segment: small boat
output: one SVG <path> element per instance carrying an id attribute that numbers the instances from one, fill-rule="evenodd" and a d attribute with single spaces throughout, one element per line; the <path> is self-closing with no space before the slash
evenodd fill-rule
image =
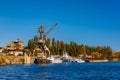
<path id="1" fill-rule="evenodd" d="M 58 63 L 62 63 L 62 60 L 60 58 L 56 58 L 51 55 L 49 56 L 48 56 L 47 60 L 52 63 L 54 64 Z"/>
<path id="2" fill-rule="evenodd" d="M 84 63 L 85 61 L 81 59 L 75 59 L 74 61 L 77 63 Z"/>
<path id="3" fill-rule="evenodd" d="M 78 63 L 78 61 L 74 59 L 70 62 L 73 63 Z"/>
<path id="4" fill-rule="evenodd" d="M 47 57 L 47 61 L 50 61 L 48 62 L 53 63 L 54 59 L 54 57 L 50 55 L 50 56 Z"/>
<path id="5" fill-rule="evenodd" d="M 69 58 L 63 58 L 62 61 L 62 63 L 71 63 L 73 61 Z"/>
<path id="6" fill-rule="evenodd" d="M 56 63 L 62 63 L 62 60 L 59 58 L 55 59 L 54 59 L 52 63 L 58 64 Z"/>
<path id="7" fill-rule="evenodd" d="M 67 58 L 63 58 L 62 63 L 84 63 L 85 61 L 81 59 L 73 59 Z"/>

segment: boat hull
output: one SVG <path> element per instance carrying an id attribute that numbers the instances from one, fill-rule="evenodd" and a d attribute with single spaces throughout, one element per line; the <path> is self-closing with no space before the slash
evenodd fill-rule
<path id="1" fill-rule="evenodd" d="M 34 63 L 37 64 L 48 64 L 53 62 L 50 60 L 45 59 L 41 59 L 37 58 L 38 59 L 35 59 Z"/>

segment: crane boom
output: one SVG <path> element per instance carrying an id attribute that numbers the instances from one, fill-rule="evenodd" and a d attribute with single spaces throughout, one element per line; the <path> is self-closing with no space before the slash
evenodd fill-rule
<path id="1" fill-rule="evenodd" d="M 46 32 L 45 37 L 58 25 L 57 22 L 53 27 L 48 30 L 48 32 Z"/>

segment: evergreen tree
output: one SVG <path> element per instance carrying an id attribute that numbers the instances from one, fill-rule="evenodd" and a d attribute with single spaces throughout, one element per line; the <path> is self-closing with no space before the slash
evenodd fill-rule
<path id="1" fill-rule="evenodd" d="M 34 40 L 29 40 L 28 43 L 28 48 L 31 53 L 29 54 L 33 54 L 33 50 L 35 49 L 36 45 L 33 41 Z"/>
<path id="2" fill-rule="evenodd" d="M 85 55 L 94 56 L 94 58 L 99 58 L 104 57 L 110 59 L 112 59 L 115 55 L 113 57 L 112 50 L 111 48 L 107 46 L 108 47 L 104 46 L 103 47 L 101 46 L 96 46 L 98 47 L 92 46 L 86 46 L 88 45 L 85 46 L 84 44 L 80 45 L 74 42 L 73 41 L 68 44 L 64 43 L 65 42 L 58 40 L 56 42 L 54 38 L 52 38 L 52 42 L 50 38 L 47 38 L 46 43 L 47 47 L 49 48 L 52 55 L 57 55 L 59 53 L 61 56 L 63 52 L 66 51 L 70 56 L 74 56 L 77 57 L 81 54 Z M 38 42 L 39 38 L 40 37 L 36 36 L 32 39 L 34 40 L 29 40 L 28 43 L 28 49 L 29 49 L 32 54 L 34 49 L 35 49 L 36 45 L 39 45 L 35 42 Z"/>
<path id="3" fill-rule="evenodd" d="M 51 42 L 50 38 L 47 38 L 46 44 L 49 50 L 50 50 L 50 40 Z"/>
<path id="4" fill-rule="evenodd" d="M 97 52 L 101 53 L 102 47 L 101 46 L 97 46 L 96 48 L 96 52 Z"/>
<path id="5" fill-rule="evenodd" d="M 86 55 L 86 49 L 84 45 L 82 44 L 80 47 L 80 54 L 82 54 Z"/>
<path id="6" fill-rule="evenodd" d="M 59 40 L 57 40 L 57 54 L 58 54 L 62 53 L 60 52 L 61 46 L 61 44 Z"/>
<path id="7" fill-rule="evenodd" d="M 56 39 L 52 38 L 52 43 L 51 48 L 51 52 L 54 56 L 55 52 L 55 43 L 56 45 L 55 40 Z"/>
<path id="8" fill-rule="evenodd" d="M 92 53 L 91 54 L 92 58 L 101 58 L 101 54 L 100 56 L 99 52 L 94 52 Z"/>
<path id="9" fill-rule="evenodd" d="M 36 35 L 35 35 L 33 40 L 34 40 L 35 43 L 37 43 L 39 39 L 40 38 Z"/>

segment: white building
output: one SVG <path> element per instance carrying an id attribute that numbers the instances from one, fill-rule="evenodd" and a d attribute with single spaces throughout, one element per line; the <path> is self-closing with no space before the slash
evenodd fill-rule
<path id="1" fill-rule="evenodd" d="M 3 48 L 1 46 L 0 49 L 0 53 L 2 53 Z"/>
<path id="2" fill-rule="evenodd" d="M 19 51 L 21 50 L 17 51 L 9 51 L 9 53 L 15 55 L 15 56 L 22 55 L 23 55 L 23 51 Z"/>
<path id="3" fill-rule="evenodd" d="M 9 54 L 12 54 L 16 56 L 21 55 L 23 55 L 24 46 L 24 42 L 23 42 L 19 40 L 15 40 L 15 41 L 10 42 L 6 47 L 7 50 L 8 48 Z"/>

